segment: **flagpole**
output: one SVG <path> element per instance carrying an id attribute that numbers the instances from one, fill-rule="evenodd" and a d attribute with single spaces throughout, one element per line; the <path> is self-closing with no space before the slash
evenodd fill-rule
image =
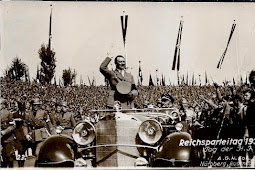
<path id="1" fill-rule="evenodd" d="M 52 35 L 51 31 L 52 23 L 52 4 L 50 5 L 51 9 L 50 17 L 49 30 L 49 37 L 48 48 L 51 49 L 51 43 Z"/>

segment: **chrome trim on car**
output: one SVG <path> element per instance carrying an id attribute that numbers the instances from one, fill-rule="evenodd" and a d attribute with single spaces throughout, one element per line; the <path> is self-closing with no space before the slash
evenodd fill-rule
<path id="1" fill-rule="evenodd" d="M 107 144 L 103 145 L 90 146 L 83 148 L 77 148 L 81 150 L 78 151 L 80 151 L 93 148 L 106 147 L 120 146 L 133 147 L 139 147 L 153 149 L 157 151 L 158 151 L 158 146 L 156 147 L 145 145 L 139 145 L 125 144 Z"/>

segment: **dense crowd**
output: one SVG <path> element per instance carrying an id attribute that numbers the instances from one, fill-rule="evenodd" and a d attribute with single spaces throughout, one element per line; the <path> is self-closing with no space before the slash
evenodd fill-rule
<path id="1" fill-rule="evenodd" d="M 246 135 L 251 137 L 254 130 L 254 115 L 248 115 L 254 111 L 254 87 L 250 84 L 244 84 L 240 86 L 231 86 L 233 85 L 220 86 L 215 83 L 213 85 L 195 86 L 188 85 L 168 86 L 137 86 L 139 94 L 134 101 L 136 108 L 144 108 L 145 104 L 149 104 L 154 107 L 161 107 L 158 102 L 162 102 L 162 96 L 166 95 L 171 97 L 171 102 L 169 107 L 176 107 L 181 117 L 182 121 L 186 121 L 190 133 L 194 139 L 199 138 L 199 139 L 242 138 Z M 104 86 L 74 86 L 62 87 L 54 85 L 42 85 L 35 82 L 14 81 L 12 82 L 2 79 L 1 82 L 1 98 L 8 104 L 7 108 L 11 113 L 15 102 L 24 103 L 26 112 L 32 112 L 33 108 L 33 104 L 36 105 L 35 99 L 41 100 L 41 109 L 47 112 L 50 118 L 47 117 L 43 120 L 51 121 L 53 125 L 57 124 L 54 118 L 58 106 L 66 107 L 65 112 L 70 112 L 73 114 L 70 119 L 74 117 L 76 123 L 86 117 L 94 117 L 92 110 L 101 109 L 107 109 L 106 102 L 110 87 Z M 197 147 L 194 151 L 194 157 L 198 158 L 198 162 L 207 159 L 211 159 L 216 155 L 206 154 L 203 148 Z M 230 156 L 237 156 L 241 153 L 233 152 Z M 59 104 L 64 101 L 68 103 L 64 104 Z M 248 127 L 249 133 L 245 131 Z M 204 130 L 200 131 L 202 126 Z"/>
<path id="2" fill-rule="evenodd" d="M 35 82 L 29 83 L 30 82 L 19 81 L 7 82 L 4 78 L 1 82 L 1 97 L 5 99 L 10 103 L 13 101 L 19 101 L 26 102 L 28 106 L 34 98 L 39 98 L 43 103 L 43 109 L 47 109 L 49 111 L 54 111 L 56 103 L 62 101 L 67 101 L 69 109 L 74 113 L 78 113 L 82 110 L 83 114 L 89 114 L 89 111 L 93 109 L 106 109 L 106 101 L 109 90 L 109 87 L 103 86 L 75 86 L 61 87 L 54 85 L 41 85 Z M 161 96 L 163 94 L 170 94 L 175 100 L 175 102 L 178 106 L 181 102 L 182 98 L 187 99 L 190 106 L 201 105 L 203 101 L 200 97 L 202 94 L 205 98 L 212 99 L 216 99 L 216 93 L 214 85 L 194 86 L 180 85 L 178 86 L 138 86 L 139 96 L 135 99 L 135 103 L 137 108 L 142 108 L 144 103 L 148 102 L 153 105 L 157 105 L 157 101 Z M 246 85 L 240 86 L 225 86 L 220 89 L 222 96 L 229 96 L 233 94 L 233 90 L 240 94 L 249 87 Z"/>

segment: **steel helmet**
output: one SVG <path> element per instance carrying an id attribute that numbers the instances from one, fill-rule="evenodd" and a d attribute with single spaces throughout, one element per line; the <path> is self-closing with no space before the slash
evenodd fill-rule
<path id="1" fill-rule="evenodd" d="M 45 140 L 40 149 L 37 161 L 36 162 L 36 166 L 41 167 L 74 167 L 74 162 L 76 150 L 75 143 L 70 137 L 66 136 L 51 136 L 51 137 L 46 140 Z"/>

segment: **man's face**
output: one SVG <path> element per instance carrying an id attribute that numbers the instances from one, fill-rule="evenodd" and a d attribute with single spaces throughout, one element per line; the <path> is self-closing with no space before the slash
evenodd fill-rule
<path id="1" fill-rule="evenodd" d="M 66 113 L 67 111 L 67 106 L 59 105 L 61 106 L 57 106 L 57 112 L 60 113 Z"/>
<path id="2" fill-rule="evenodd" d="M 61 106 L 57 106 L 57 107 L 56 109 L 59 114 L 61 111 Z"/>
<path id="3" fill-rule="evenodd" d="M 122 57 L 117 57 L 116 66 L 117 69 L 124 70 L 125 68 L 125 59 Z"/>
<path id="4" fill-rule="evenodd" d="M 246 92 L 244 95 L 244 99 L 247 101 L 249 101 L 251 97 L 251 93 L 250 92 Z"/>
<path id="5" fill-rule="evenodd" d="M 39 110 L 40 105 L 36 104 L 33 105 L 33 110 L 35 111 Z"/>

